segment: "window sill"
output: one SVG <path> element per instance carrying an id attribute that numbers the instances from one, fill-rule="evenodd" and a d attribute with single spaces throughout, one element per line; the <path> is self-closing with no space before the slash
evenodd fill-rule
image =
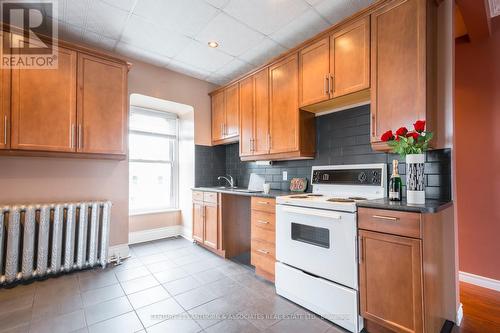
<path id="1" fill-rule="evenodd" d="M 182 211 L 178 208 L 169 208 L 165 209 L 156 209 L 140 211 L 129 212 L 129 216 L 135 216 L 148 215 L 154 214 L 169 213 L 178 212 Z"/>

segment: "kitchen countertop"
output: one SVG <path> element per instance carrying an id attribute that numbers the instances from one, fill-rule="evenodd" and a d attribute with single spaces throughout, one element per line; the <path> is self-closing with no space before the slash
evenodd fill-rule
<path id="1" fill-rule="evenodd" d="M 449 207 L 453 205 L 453 201 L 430 200 L 426 200 L 425 204 L 421 205 L 409 204 L 405 200 L 401 201 L 391 201 L 387 198 L 379 199 L 356 202 L 358 207 L 371 208 L 393 210 L 410 212 L 425 213 L 436 213 Z"/>
<path id="2" fill-rule="evenodd" d="M 271 198 L 275 198 L 279 196 L 284 196 L 294 194 L 298 194 L 294 192 L 276 190 L 271 190 L 269 194 L 266 194 L 262 192 L 241 192 L 233 190 L 229 188 L 211 187 L 195 187 L 191 190 L 196 191 L 216 192 L 220 193 L 236 195 L 255 197 Z M 236 188 L 239 189 L 245 189 L 243 188 Z"/>

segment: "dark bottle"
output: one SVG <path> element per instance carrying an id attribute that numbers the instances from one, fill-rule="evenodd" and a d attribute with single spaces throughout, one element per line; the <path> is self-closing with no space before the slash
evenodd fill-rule
<path id="1" fill-rule="evenodd" d="M 401 178 L 398 173 L 398 160 L 393 160 L 393 170 L 389 183 L 389 200 L 394 201 L 401 201 L 402 199 L 402 182 Z"/>

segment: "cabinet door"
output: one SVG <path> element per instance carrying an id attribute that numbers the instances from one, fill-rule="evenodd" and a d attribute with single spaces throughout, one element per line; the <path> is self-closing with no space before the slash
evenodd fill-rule
<path id="1" fill-rule="evenodd" d="M 212 141 L 216 141 L 224 139 L 223 130 L 225 114 L 224 107 L 225 109 L 224 96 L 224 90 L 212 95 Z"/>
<path id="2" fill-rule="evenodd" d="M 269 154 L 269 73 L 267 68 L 260 71 L 254 75 L 254 133 L 253 154 L 258 155 Z"/>
<path id="3" fill-rule="evenodd" d="M 58 47 L 58 68 L 49 70 L 43 69 L 12 69 L 12 97 L 11 142 L 11 149 L 70 152 L 75 151 L 74 129 L 76 122 L 76 89 L 77 55 L 74 51 Z"/>
<path id="4" fill-rule="evenodd" d="M 193 202 L 193 239 L 199 242 L 203 242 L 204 234 L 204 208 L 203 203 L 199 202 Z"/>
<path id="5" fill-rule="evenodd" d="M 371 17 L 371 112 L 371 137 L 372 143 L 379 142 L 381 134 L 390 129 L 394 130 L 402 126 L 412 129 L 412 124 L 419 119 L 425 119 L 426 113 L 426 7 L 426 1 L 414 0 L 398 0 L 390 2 L 373 13 Z"/>
<path id="6" fill-rule="evenodd" d="M 369 88 L 370 84 L 370 34 L 369 19 L 368 17 L 351 24 L 332 35 L 330 43 L 330 52 L 332 79 L 331 87 L 333 95 L 332 97 L 337 97 Z"/>
<path id="7" fill-rule="evenodd" d="M 330 71 L 329 38 L 327 37 L 301 50 L 299 54 L 299 102 L 300 106 L 306 106 L 329 99 L 329 75 Z"/>
<path id="8" fill-rule="evenodd" d="M 298 133 L 299 121 L 298 117 L 299 113 L 298 108 L 298 58 L 296 53 L 270 67 L 270 136 L 270 153 L 284 153 L 298 150 Z"/>
<path id="9" fill-rule="evenodd" d="M 362 316 L 367 319 L 396 332 L 423 332 L 423 316 L 422 267 L 421 240 L 361 230 L 360 235 L 361 246 L 360 281 L 360 301 Z"/>
<path id="10" fill-rule="evenodd" d="M 78 82 L 79 86 L 78 97 L 78 151 L 86 153 L 117 154 L 126 154 L 127 150 L 128 110 L 127 73 L 128 69 L 125 65 L 84 54 L 79 54 L 78 61 Z"/>
<path id="11" fill-rule="evenodd" d="M 240 156 L 251 156 L 253 153 L 254 127 L 254 77 L 250 77 L 238 83 L 240 84 L 239 92 L 240 94 L 240 145 L 239 143 L 240 151 Z"/>
<path id="12" fill-rule="evenodd" d="M 9 147 L 10 135 L 9 131 L 10 115 L 10 100 L 11 92 L 10 75 L 11 73 L 9 69 L 0 69 L 0 81 L 1 85 L 0 90 L 0 149 L 8 149 Z"/>
<path id="13" fill-rule="evenodd" d="M 218 204 L 205 204 L 205 229 L 204 244 L 209 247 L 217 249 L 218 239 Z"/>
<path id="14" fill-rule="evenodd" d="M 225 94 L 225 116 L 224 137 L 227 138 L 238 136 L 239 132 L 239 87 L 238 83 L 228 87 L 224 92 Z"/>

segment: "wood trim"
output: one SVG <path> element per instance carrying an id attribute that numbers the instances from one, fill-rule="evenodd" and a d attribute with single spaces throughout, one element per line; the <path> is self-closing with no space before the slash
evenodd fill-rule
<path id="1" fill-rule="evenodd" d="M 342 26 L 346 24 L 356 20 L 360 18 L 368 16 L 374 11 L 385 4 L 395 0 L 380 0 L 367 7 L 362 10 L 355 13 L 314 36 L 293 48 L 277 56 L 266 63 L 260 66 L 245 73 L 234 79 L 225 85 L 218 88 L 210 92 L 209 95 L 213 95 L 226 87 L 247 77 L 252 75 L 257 72 L 266 67 L 271 66 L 289 56 L 294 53 L 298 52 L 303 48 L 308 46 L 323 38 L 327 37 L 337 29 Z"/>
<path id="2" fill-rule="evenodd" d="M 10 149 L 10 136 L 11 129 L 9 125 L 11 124 L 11 69 L 0 69 L 0 80 L 1 84 L 0 91 L 0 149 Z"/>
<path id="3" fill-rule="evenodd" d="M 240 157 L 241 161 L 254 161 L 265 160 L 263 161 L 270 160 L 276 161 L 285 160 L 294 160 L 315 159 L 315 152 L 302 152 L 297 150 L 297 151 L 288 152 L 282 153 L 271 154 L 261 155 L 246 156 Z"/>
<path id="4" fill-rule="evenodd" d="M 114 160 L 127 160 L 127 154 L 103 154 L 89 153 L 67 152 L 49 151 L 35 150 L 18 150 L 14 149 L 6 150 L 0 150 L 0 156 L 20 156 L 39 157 L 62 158 L 70 158 L 91 159 Z"/>

